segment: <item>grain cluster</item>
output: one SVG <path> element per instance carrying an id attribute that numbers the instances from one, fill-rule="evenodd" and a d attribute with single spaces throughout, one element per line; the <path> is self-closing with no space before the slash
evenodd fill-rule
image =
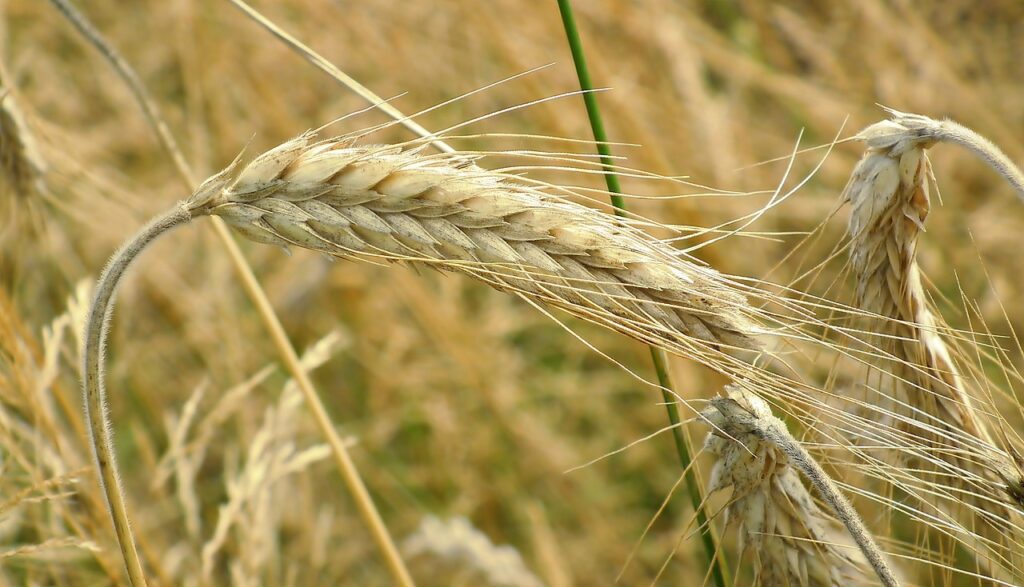
<path id="1" fill-rule="evenodd" d="M 753 559 L 757 585 L 826 586 L 855 584 L 866 576 L 846 547 L 836 519 L 820 509 L 801 481 L 799 471 L 792 466 L 790 459 L 777 445 L 751 429 L 732 425 L 726 413 L 711 408 L 704 413 L 715 428 L 705 439 L 705 449 L 716 458 L 709 485 L 709 492 L 732 490 L 723 514 L 726 525 L 738 528 L 741 552 Z M 726 396 L 755 420 L 777 422 L 767 404 L 754 394 L 735 386 L 728 386 Z"/>
<path id="2" fill-rule="evenodd" d="M 317 141 L 307 133 L 258 157 L 234 176 L 232 168 L 206 182 L 184 206 L 192 215 L 211 214 L 220 217 L 246 237 L 266 244 L 301 247 L 339 257 L 403 262 L 471 275 L 495 288 L 562 309 L 647 342 L 739 348 L 756 348 L 747 300 L 723 275 L 689 258 L 625 220 L 569 200 L 526 180 L 477 166 L 476 157 L 448 154 L 426 155 L 416 146 L 355 146 L 345 139 Z"/>
<path id="3" fill-rule="evenodd" d="M 868 146 L 843 192 L 843 199 L 852 206 L 848 230 L 851 239 L 850 260 L 856 282 L 855 304 L 872 315 L 865 326 L 879 352 L 875 361 L 876 375 L 867 382 L 882 393 L 882 413 L 888 414 L 885 424 L 901 434 L 896 442 L 908 448 L 895 454 L 901 464 L 935 489 L 923 500 L 940 508 L 965 533 L 979 536 L 984 549 L 993 549 L 997 558 L 1006 557 L 1006 542 L 1014 540 L 1004 530 L 1012 514 L 1012 502 L 1024 478 L 1020 468 L 994 440 L 947 340 L 948 330 L 934 311 L 925 291 L 918 262 L 919 239 L 932 206 L 928 187 L 933 171 L 926 151 L 939 140 L 928 129 L 940 123 L 919 116 L 894 113 L 893 119 L 873 124 L 857 135 Z"/>

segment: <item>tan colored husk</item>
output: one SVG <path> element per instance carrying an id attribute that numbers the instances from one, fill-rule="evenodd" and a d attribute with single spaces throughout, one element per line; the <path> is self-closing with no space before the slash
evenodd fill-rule
<path id="1" fill-rule="evenodd" d="M 0 166 L 3 170 L 4 182 L 11 186 L 15 195 L 26 196 L 40 188 L 40 179 L 46 167 L 33 138 L 26 124 L 24 116 L 7 87 L 0 86 Z"/>
<path id="2" fill-rule="evenodd" d="M 1004 543 L 1010 510 L 1003 502 L 1015 486 L 1021 482 L 1021 470 L 997 448 L 976 408 L 967 385 L 940 331 L 941 325 L 925 295 L 916 256 L 918 239 L 930 209 L 928 182 L 932 172 L 926 152 L 935 140 L 917 131 L 916 117 L 894 112 L 893 119 L 872 125 L 857 135 L 869 147 L 853 173 L 841 197 L 852 206 L 848 230 L 851 237 L 851 263 L 856 280 L 856 306 L 881 318 L 872 319 L 868 330 L 876 333 L 873 343 L 883 354 L 876 364 L 879 390 L 892 396 L 884 409 L 892 415 L 892 425 L 917 449 L 900 453 L 912 470 L 919 471 L 928 482 L 944 486 L 950 497 L 938 506 L 956 518 L 968 531 L 979 534 L 991 546 Z"/>
<path id="3" fill-rule="evenodd" d="M 516 177 L 480 168 L 472 156 L 447 154 L 426 156 L 417 144 L 393 146 L 355 146 L 347 139 L 316 141 L 307 133 L 258 157 L 232 178 L 233 167 L 207 181 L 184 206 L 192 215 L 215 214 L 253 241 L 283 246 L 293 245 L 341 257 L 408 262 L 468 274 L 496 288 L 563 309 L 649 343 L 756 348 L 746 298 L 719 273 L 688 258 L 623 219 L 574 203 Z"/>
<path id="4" fill-rule="evenodd" d="M 756 585 L 820 586 L 847 585 L 862 583 L 866 573 L 851 556 L 855 550 L 841 531 L 837 520 L 820 509 L 800 479 L 800 474 L 790 463 L 790 458 L 771 442 L 750 432 L 733 427 L 712 408 L 704 414 L 716 427 L 705 439 L 705 449 L 717 457 L 709 484 L 709 493 L 732 489 L 730 499 L 723 513 L 727 525 L 737 526 L 742 553 L 755 558 Z M 775 419 L 768 405 L 754 394 L 735 386 L 726 386 L 727 396 L 758 419 Z"/>
<path id="5" fill-rule="evenodd" d="M 0 83 L 0 243 L 6 241 L 7 237 L 19 232 L 18 227 L 28 225 L 36 203 L 29 196 L 41 192 L 43 187 L 42 179 L 46 166 L 22 113 L 10 91 Z"/>

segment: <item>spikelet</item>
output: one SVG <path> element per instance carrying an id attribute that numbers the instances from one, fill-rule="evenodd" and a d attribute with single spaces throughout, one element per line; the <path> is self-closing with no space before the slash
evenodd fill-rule
<path id="1" fill-rule="evenodd" d="M 426 585 L 451 585 L 455 584 L 494 587 L 543 587 L 542 581 L 527 568 L 519 552 L 511 546 L 493 544 L 486 534 L 474 527 L 468 519 L 459 517 L 444 521 L 431 515 L 422 519 L 416 531 L 405 539 L 403 549 L 410 560 L 419 566 L 417 576 L 423 578 Z"/>
<path id="2" fill-rule="evenodd" d="M 873 320 L 868 329 L 878 334 L 872 342 L 886 357 L 877 361 L 880 388 L 893 397 L 885 409 L 894 414 L 894 427 L 903 433 L 903 441 L 920 446 L 907 465 L 949 488 L 951 497 L 940 507 L 958 517 L 966 529 L 996 543 L 1003 540 L 1010 510 L 1001 503 L 1022 484 L 1021 470 L 997 448 L 978 413 L 967 386 L 939 329 L 941 324 L 926 298 L 916 257 L 918 239 L 930 209 L 928 182 L 932 172 L 926 152 L 938 139 L 926 130 L 936 122 L 924 117 L 891 111 L 893 119 L 871 125 L 857 136 L 867 144 L 867 150 L 852 175 L 841 197 L 852 206 L 848 230 L 851 238 L 851 263 L 856 280 L 856 306 L 881 317 Z"/>
<path id="3" fill-rule="evenodd" d="M 11 187 L 15 195 L 26 196 L 40 188 L 40 179 L 46 167 L 33 138 L 26 125 L 24 116 L 7 88 L 0 87 L 0 166 L 3 170 L 3 181 Z"/>
<path id="4" fill-rule="evenodd" d="M 20 231 L 20 227 L 30 225 L 36 203 L 30 196 L 43 190 L 42 177 L 46 167 L 23 115 L 8 88 L 3 87 L 0 76 L 0 244 L 4 243 L 8 236 Z"/>
<path id="5" fill-rule="evenodd" d="M 233 178 L 232 167 L 207 181 L 184 206 L 192 215 L 219 215 L 236 230 L 254 241 L 282 246 L 294 245 L 340 257 L 400 261 L 468 274 L 500 290 L 514 292 L 535 301 L 555 306 L 649 343 L 721 345 L 743 348 L 756 348 L 746 298 L 720 274 L 689 259 L 624 220 L 558 197 L 522 180 L 476 166 L 474 157 L 462 155 L 425 155 L 415 146 L 354 146 L 343 138 L 316 142 L 307 133 L 256 158 Z"/>
<path id="6" fill-rule="evenodd" d="M 724 414 L 714 407 L 702 413 L 715 428 L 705 439 L 705 449 L 717 457 L 710 479 L 709 493 L 732 488 L 730 500 L 724 511 L 726 524 L 738 526 L 742 553 L 755 557 L 756 584 L 766 586 L 787 585 L 795 587 L 851 585 L 865 573 L 847 553 L 853 551 L 836 546 L 843 535 L 837 530 L 838 522 L 819 508 L 801 481 L 799 472 L 791 465 L 789 457 L 770 441 L 745 429 L 733 426 Z M 756 419 L 776 421 L 768 405 L 754 394 L 735 386 L 726 386 L 727 396 Z"/>

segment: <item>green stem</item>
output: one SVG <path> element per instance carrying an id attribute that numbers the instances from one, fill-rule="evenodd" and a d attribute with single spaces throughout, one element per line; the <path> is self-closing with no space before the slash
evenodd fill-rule
<path id="1" fill-rule="evenodd" d="M 692 447 L 689 439 L 682 428 L 668 365 L 668 358 L 664 350 L 650 345 L 650 352 L 665 402 L 679 459 L 686 473 L 686 483 L 698 525 L 702 530 L 702 541 L 707 559 L 712 566 L 712 576 L 716 587 L 725 587 L 730 584 L 728 566 L 721 551 L 717 549 L 715 537 L 704 510 L 702 491 L 695 469 L 692 465 Z M 558 0 L 559 9 L 580 85 L 589 120 L 603 168 L 604 175 L 616 215 L 624 216 L 626 207 L 618 177 L 612 166 L 612 155 L 587 65 L 584 52 L 571 5 L 571 0 Z"/>
<path id="2" fill-rule="evenodd" d="M 616 214 L 621 216 L 626 209 L 625 201 L 622 195 L 618 177 L 612 168 L 612 156 L 593 86 L 587 65 L 584 52 L 573 13 L 570 0 L 558 0 L 558 5 L 580 85 L 589 120 L 600 156 L 606 182 Z"/>
<path id="3" fill-rule="evenodd" d="M 671 390 L 674 389 L 668 364 L 668 358 L 664 350 L 651 346 L 650 351 L 659 382 L 670 422 L 673 426 L 672 431 L 678 456 L 685 473 L 685 479 L 692 506 L 695 512 L 697 527 L 702 528 L 701 537 L 707 559 L 713 565 L 712 574 L 717 587 L 724 587 L 731 584 L 729 572 L 723 552 L 717 548 L 717 541 L 704 509 L 704 498 L 696 468 L 692 466 L 692 447 L 690 439 L 682 427 L 676 400 Z"/>

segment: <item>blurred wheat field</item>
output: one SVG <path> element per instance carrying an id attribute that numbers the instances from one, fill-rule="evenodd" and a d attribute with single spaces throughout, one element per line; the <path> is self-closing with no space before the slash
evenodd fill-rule
<path id="1" fill-rule="evenodd" d="M 663 433 L 586 467 L 576 468 L 666 427 L 661 396 L 625 370 L 653 379 L 646 346 L 582 321 L 555 314 L 603 357 L 532 306 L 457 275 L 340 261 L 243 242 L 242 247 L 314 379 L 418 585 L 606 585 L 700 585 L 707 572 L 670 437 Z M 595 82 L 611 140 L 622 165 L 746 195 L 634 198 L 630 209 L 662 224 L 712 228 L 761 210 L 783 177 L 791 151 L 842 139 L 887 116 L 876 104 L 961 122 L 996 142 L 1014 161 L 1024 161 L 1024 5 L 1014 1 L 701 2 L 582 0 L 574 3 Z M 163 585 L 377 585 L 391 582 L 287 373 L 208 222 L 195 222 L 158 241 L 130 274 L 120 293 L 108 361 L 113 420 L 133 524 L 152 582 Z M 32 135 L 39 182 L 0 182 L 0 579 L 10 585 L 121 585 L 125 575 L 87 446 L 79 388 L 79 339 L 90 287 L 110 254 L 147 219 L 187 197 L 131 95 L 102 58 L 46 2 L 2 2 L 1 97 L 19 110 L 21 134 Z M 418 111 L 535 67 L 551 65 L 418 118 L 430 130 L 579 88 L 554 2 L 336 2 L 256 3 L 269 17 L 405 112 Z M 80 7 L 139 72 L 199 176 L 217 173 L 244 148 L 248 157 L 365 106 L 364 102 L 297 56 L 227 3 L 100 1 Z M 1002 449 L 1020 448 L 1022 351 L 1017 331 L 1024 322 L 1020 233 L 1024 207 L 998 175 L 951 145 L 929 150 L 938 188 L 915 252 L 925 286 L 984 419 Z M 846 142 L 796 156 L 785 189 L 810 176 L 802 187 L 739 234 L 693 250 L 693 255 L 727 274 L 759 279 L 851 305 L 856 284 L 844 249 L 849 211 L 840 198 L 865 146 Z M 950 547 L 910 516 L 857 491 L 864 487 L 913 506 L 913 500 L 858 473 L 827 422 L 816 428 L 815 402 L 845 410 L 848 396 L 869 399 L 887 366 L 867 367 L 840 355 L 829 344 L 781 347 L 780 356 L 823 394 L 810 400 L 772 396 L 772 408 L 840 480 L 909 585 L 1020 585 L 1022 562 L 996 582 L 967 546 Z M 460 140 L 460 150 L 532 149 L 532 142 L 500 132 L 591 139 L 583 104 L 575 95 L 511 111 L 465 129 L 497 136 Z M 672 360 L 679 393 L 700 407 L 730 380 L 693 360 Z M 755 564 L 718 519 L 714 522 L 738 585 L 751 584 Z M 644 197 L 680 194 L 678 183 L 625 177 L 625 190 Z M 551 172 L 544 179 L 602 190 L 602 176 Z M 331 128 L 340 135 L 388 120 L 370 111 Z M 1006 500 L 1007 526 L 1022 540 L 1021 506 Z M 394 126 L 372 137 L 391 144 L 412 138 Z M 702 453 L 698 467 L 706 490 L 715 457 Z M 697 447 L 709 428 L 696 421 L 685 428 Z M 592 143 L 558 145 L 559 149 L 590 154 Z M 708 511 L 725 509 L 728 495 L 714 495 Z M 517 571 L 488 575 L 488 560 Z M 6 169 L 13 142 L 5 136 L 1 151 Z M 706 233 L 680 244 L 691 247 L 714 236 Z"/>

